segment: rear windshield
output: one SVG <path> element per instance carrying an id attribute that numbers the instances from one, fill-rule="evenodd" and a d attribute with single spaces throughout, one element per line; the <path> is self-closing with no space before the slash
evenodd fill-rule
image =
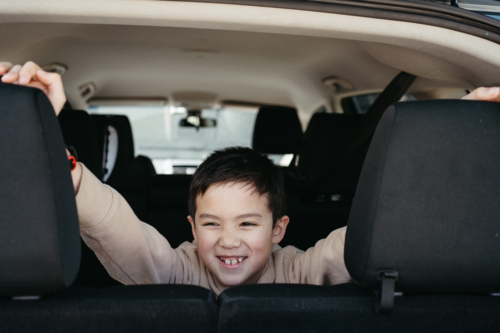
<path id="1" fill-rule="evenodd" d="M 187 116 L 187 109 L 166 105 L 168 106 L 89 106 L 87 110 L 90 114 L 102 114 L 125 115 L 129 118 L 132 128 L 136 155 L 143 155 L 152 159 L 157 173 L 162 174 L 168 174 L 183 173 L 192 174 L 200 163 L 214 150 L 232 146 L 238 146 L 251 147 L 253 131 L 258 107 L 246 106 L 225 107 L 211 110 L 202 110 L 202 118 L 216 120 L 216 127 L 182 127 L 179 122 Z M 270 157 L 278 164 L 286 165 L 291 156 L 278 155 Z"/>

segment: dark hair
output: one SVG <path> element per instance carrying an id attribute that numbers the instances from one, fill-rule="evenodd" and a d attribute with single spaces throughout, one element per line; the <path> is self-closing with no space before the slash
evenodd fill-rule
<path id="1" fill-rule="evenodd" d="M 220 184 L 226 184 L 231 182 L 249 184 L 253 186 L 260 195 L 267 195 L 269 208 L 273 215 L 273 227 L 278 219 L 285 215 L 286 205 L 283 176 L 281 169 L 272 162 L 267 156 L 249 148 L 241 147 L 230 147 L 215 151 L 199 166 L 194 174 L 190 187 L 190 191 L 188 205 L 189 213 L 194 221 L 196 209 L 196 199 L 198 195 L 203 195 L 211 185 Z"/>

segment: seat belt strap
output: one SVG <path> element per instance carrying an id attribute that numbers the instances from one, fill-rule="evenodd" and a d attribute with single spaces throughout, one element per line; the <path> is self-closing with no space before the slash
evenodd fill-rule
<path id="1" fill-rule="evenodd" d="M 332 170 L 334 170 L 368 139 L 373 135 L 378 124 L 386 109 L 392 104 L 400 100 L 413 83 L 417 76 L 405 72 L 401 72 L 394 78 L 378 97 L 370 107 L 366 114 L 365 119 L 359 124 L 358 128 L 354 131 L 349 144 L 343 152 Z"/>
<path id="2" fill-rule="evenodd" d="M 393 308 L 394 302 L 395 283 L 398 278 L 398 272 L 394 271 L 379 271 L 379 280 L 381 280 L 380 287 L 375 305 L 375 309 L 376 313 L 390 313 Z"/>

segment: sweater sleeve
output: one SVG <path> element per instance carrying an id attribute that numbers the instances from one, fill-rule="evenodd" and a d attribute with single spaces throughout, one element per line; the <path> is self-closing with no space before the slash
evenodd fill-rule
<path id="1" fill-rule="evenodd" d="M 82 178 L 76 200 L 80 225 L 80 232 L 84 241 L 95 253 L 110 275 L 115 279 L 125 284 L 182 283 L 186 280 L 192 280 L 192 268 L 197 265 L 183 250 L 173 250 L 167 240 L 153 227 L 138 220 L 131 208 L 122 196 L 112 188 L 101 183 L 83 164 Z"/>
<path id="2" fill-rule="evenodd" d="M 344 249 L 346 226 L 332 231 L 327 238 L 318 241 L 315 245 L 304 252 L 299 250 L 289 251 L 286 256 L 288 263 L 285 264 L 289 283 L 296 283 L 320 285 L 335 285 L 350 282 L 351 279 L 344 262 Z"/>

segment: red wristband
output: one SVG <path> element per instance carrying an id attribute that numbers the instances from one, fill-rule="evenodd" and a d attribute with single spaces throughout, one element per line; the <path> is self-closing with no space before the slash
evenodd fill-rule
<path id="1" fill-rule="evenodd" d="M 77 162 L 74 156 L 68 156 L 68 159 L 71 171 L 74 171 L 76 169 L 77 163 Z"/>

